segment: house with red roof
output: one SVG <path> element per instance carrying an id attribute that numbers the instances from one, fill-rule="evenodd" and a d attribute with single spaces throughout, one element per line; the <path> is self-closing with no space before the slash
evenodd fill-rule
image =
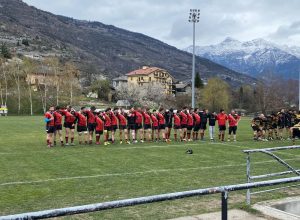
<path id="1" fill-rule="evenodd" d="M 160 85 L 165 89 L 165 93 L 168 94 L 173 94 L 173 85 L 175 80 L 168 71 L 165 70 L 157 67 L 155 67 L 144 66 L 140 69 L 138 69 L 130 72 L 126 74 L 128 86 L 138 86 L 142 88 L 145 87 L 145 88 L 149 86 L 150 85 Z"/>

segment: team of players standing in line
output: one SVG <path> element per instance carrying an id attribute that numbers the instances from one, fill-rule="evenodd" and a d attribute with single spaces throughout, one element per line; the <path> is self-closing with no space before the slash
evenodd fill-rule
<path id="1" fill-rule="evenodd" d="M 227 122 L 229 127 L 229 132 L 228 141 L 232 140 L 236 142 L 236 136 L 237 128 L 240 116 L 233 111 L 228 116 L 222 108 L 218 114 L 214 112 L 210 113 L 207 109 L 201 110 L 184 107 L 180 110 L 167 109 L 161 108 L 157 111 L 146 108 L 132 108 L 128 111 L 118 108 L 113 109 L 109 108 L 102 112 L 97 110 L 93 105 L 91 108 L 82 107 L 80 111 L 76 111 L 70 106 L 63 108 L 51 106 L 45 114 L 46 129 L 47 135 L 47 146 L 51 147 L 56 144 L 56 138 L 58 137 L 62 146 L 74 145 L 75 127 L 77 124 L 78 140 L 78 144 L 93 144 L 94 133 L 96 137 L 96 144 L 99 145 L 102 133 L 104 137 L 104 146 L 114 142 L 118 129 L 119 131 L 119 140 L 122 145 L 123 141 L 127 144 L 141 142 L 161 141 L 170 142 L 171 131 L 173 128 L 174 141 L 184 141 L 203 140 L 205 132 L 208 123 L 209 128 L 210 140 L 214 142 L 216 120 L 218 122 L 219 130 L 218 139 L 224 142 Z M 65 126 L 65 136 L 63 140 L 62 129 Z M 62 122 L 64 116 L 64 123 Z"/>
<path id="2" fill-rule="evenodd" d="M 287 111 L 282 109 L 277 113 L 273 113 L 269 115 L 265 116 L 263 113 L 258 116 L 253 118 L 252 123 L 251 121 L 251 126 L 254 132 L 253 140 L 257 140 L 265 141 L 274 140 L 291 140 L 295 141 L 295 138 L 300 136 L 300 112 L 294 111 L 296 110 L 291 110 Z"/>

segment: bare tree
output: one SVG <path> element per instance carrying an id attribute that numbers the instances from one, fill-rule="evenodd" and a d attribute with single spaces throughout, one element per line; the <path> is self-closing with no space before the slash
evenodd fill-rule
<path id="1" fill-rule="evenodd" d="M 12 64 L 11 72 L 15 83 L 17 88 L 18 105 L 18 114 L 20 114 L 21 110 L 21 79 L 20 81 L 21 77 L 21 73 L 22 75 L 20 68 L 21 62 L 19 60 L 15 60 Z"/>
<path id="2" fill-rule="evenodd" d="M 33 74 L 34 70 L 35 70 L 35 66 L 33 62 L 29 59 L 27 58 L 25 59 L 24 60 L 23 67 L 23 71 L 26 76 Z M 33 105 L 32 92 L 32 88 L 31 81 L 29 78 L 27 81 L 27 87 L 29 95 L 30 111 L 30 115 L 33 115 Z"/>

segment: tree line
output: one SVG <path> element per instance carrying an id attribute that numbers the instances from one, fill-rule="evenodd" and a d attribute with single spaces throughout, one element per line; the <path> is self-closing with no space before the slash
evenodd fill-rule
<path id="1" fill-rule="evenodd" d="M 78 97 L 81 93 L 81 90 L 79 82 L 79 75 L 80 73 L 74 64 L 70 62 L 63 63 L 58 58 L 54 57 L 47 58 L 41 61 L 34 60 L 27 58 L 20 59 L 15 57 L 11 59 L 6 59 L 3 55 L 0 59 L 0 104 L 8 107 L 10 113 L 15 114 L 40 114 L 46 111 L 49 105 L 63 105 L 77 102 Z"/>

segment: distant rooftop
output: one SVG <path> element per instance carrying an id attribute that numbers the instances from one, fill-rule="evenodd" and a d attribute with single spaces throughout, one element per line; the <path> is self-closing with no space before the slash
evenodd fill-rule
<path id="1" fill-rule="evenodd" d="M 158 71 L 156 70 L 161 70 L 166 71 L 162 69 L 157 67 L 153 67 L 143 66 L 141 69 L 135 70 L 126 74 L 127 76 L 140 75 L 148 75 L 152 73 L 153 72 Z"/>

